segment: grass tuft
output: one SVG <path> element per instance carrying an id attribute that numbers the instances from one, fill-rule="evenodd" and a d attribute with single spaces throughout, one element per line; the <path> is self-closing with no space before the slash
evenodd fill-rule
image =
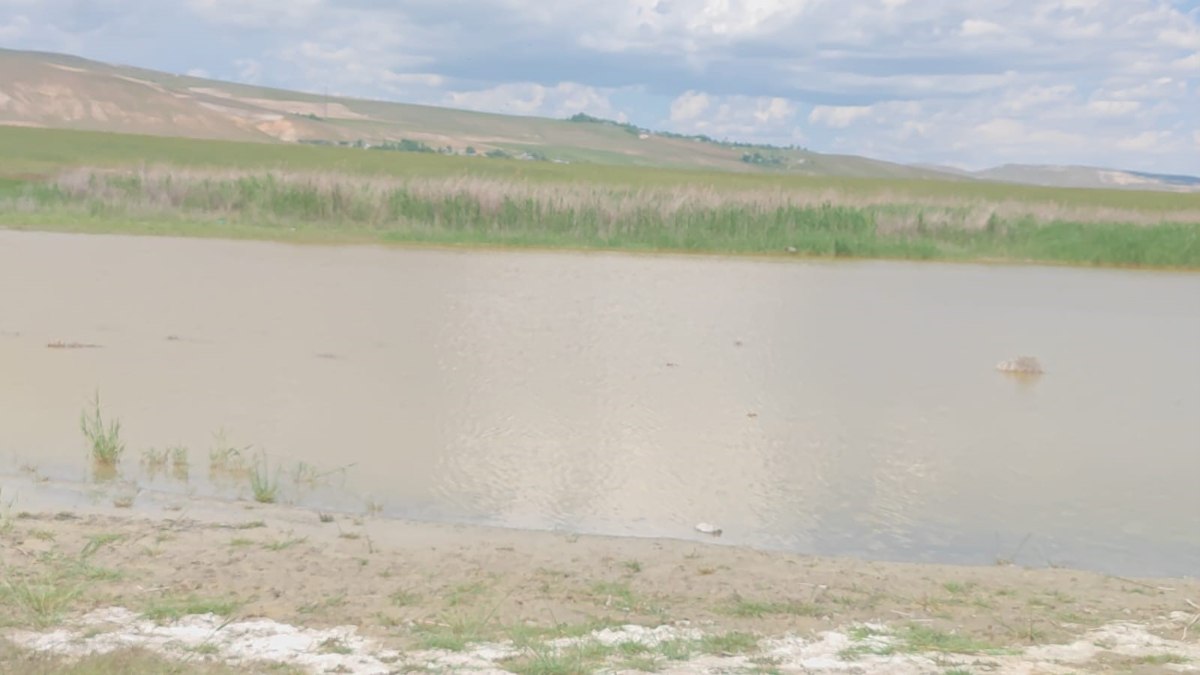
<path id="1" fill-rule="evenodd" d="M 238 610 L 240 603 L 233 599 L 203 598 L 192 595 L 184 596 L 168 595 L 148 601 L 142 613 L 145 618 L 159 623 L 177 620 L 185 616 L 211 614 L 228 617 Z"/>
<path id="2" fill-rule="evenodd" d="M 721 634 L 706 635 L 699 641 L 699 649 L 705 653 L 720 655 L 725 654 L 740 654 L 750 652 L 758 648 L 758 638 L 750 633 L 732 631 Z"/>
<path id="3" fill-rule="evenodd" d="M 88 443 L 92 460 L 96 467 L 110 470 L 115 469 L 125 449 L 124 444 L 120 437 L 120 420 L 112 420 L 106 425 L 102 415 L 100 393 L 97 389 L 92 405 L 91 411 L 85 410 L 81 415 L 81 429 Z"/>
<path id="4" fill-rule="evenodd" d="M 279 493 L 280 486 L 277 471 L 273 476 L 270 471 L 269 462 L 263 452 L 251 468 L 249 474 L 250 487 L 255 501 L 261 503 L 276 503 Z"/>

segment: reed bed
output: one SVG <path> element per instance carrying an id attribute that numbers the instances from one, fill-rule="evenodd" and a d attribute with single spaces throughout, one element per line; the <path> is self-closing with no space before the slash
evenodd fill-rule
<path id="1" fill-rule="evenodd" d="M 752 253 L 792 253 L 839 257 L 860 257 L 1028 260 L 1092 264 L 1200 268 L 1200 210 L 1145 210 L 1046 202 L 907 195 L 901 191 L 847 192 L 831 188 L 735 187 L 696 184 L 637 186 L 582 182 L 551 182 L 468 175 L 422 177 L 258 170 L 188 169 L 164 166 L 135 169 L 76 168 L 6 198 L 8 211 L 103 220 L 173 220 L 247 228 L 283 238 L 294 229 L 391 241 Z"/>

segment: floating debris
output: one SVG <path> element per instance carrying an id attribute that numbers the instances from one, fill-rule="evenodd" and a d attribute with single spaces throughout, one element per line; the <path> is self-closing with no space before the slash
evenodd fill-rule
<path id="1" fill-rule="evenodd" d="M 704 522 L 701 522 L 695 526 L 696 531 L 716 537 L 722 536 L 722 529 L 712 524 Z"/>
<path id="2" fill-rule="evenodd" d="M 60 341 L 55 341 L 47 344 L 46 347 L 52 349 L 89 349 L 100 348 L 101 345 L 89 343 L 70 342 Z"/>
<path id="3" fill-rule="evenodd" d="M 1044 373 L 1043 367 L 1035 357 L 1027 356 L 1021 356 L 1011 360 L 1000 362 L 996 367 L 998 371 L 1009 373 L 1028 375 L 1035 375 Z"/>

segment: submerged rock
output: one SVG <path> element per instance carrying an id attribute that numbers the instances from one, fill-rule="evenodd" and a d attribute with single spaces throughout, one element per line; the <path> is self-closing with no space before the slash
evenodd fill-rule
<path id="1" fill-rule="evenodd" d="M 1036 375 L 1045 373 L 1039 361 L 1035 357 L 1027 356 L 1021 356 L 1014 359 L 1000 362 L 996 367 L 998 371 L 1009 373 L 1029 375 Z"/>

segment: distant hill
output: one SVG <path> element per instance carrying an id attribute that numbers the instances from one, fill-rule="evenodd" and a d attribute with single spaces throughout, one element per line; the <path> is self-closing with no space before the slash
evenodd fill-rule
<path id="1" fill-rule="evenodd" d="M 973 173 L 945 167 L 898 164 L 856 156 L 824 154 L 802 149 L 749 145 L 655 131 L 583 115 L 564 120 L 494 114 L 437 107 L 319 95 L 170 74 L 136 67 L 106 64 L 68 55 L 0 49 L 0 124 L 242 141 L 370 146 L 402 151 L 501 156 L 542 161 L 704 169 L 738 172 L 780 172 L 799 175 L 906 179 L 983 180 L 1063 187 L 1094 187 L 1185 191 L 1200 190 L 1200 178 L 1082 167 L 1006 166 Z"/>
<path id="2" fill-rule="evenodd" d="M 938 172 L 854 156 L 827 155 L 803 150 L 740 145 L 650 131 L 581 115 L 571 120 L 555 120 L 311 94 L 176 75 L 138 68 L 106 64 L 61 54 L 0 50 L 0 124 L 277 143 L 306 143 L 380 146 L 401 150 L 502 156 L 553 161 L 712 169 L 745 172 L 779 171 L 807 175 L 901 178 L 950 178 Z"/>
<path id="3" fill-rule="evenodd" d="M 968 174 L 986 180 L 1056 187 L 1124 189 L 1178 191 L 1200 191 L 1200 177 L 1151 173 L 1081 166 L 1007 165 Z"/>

